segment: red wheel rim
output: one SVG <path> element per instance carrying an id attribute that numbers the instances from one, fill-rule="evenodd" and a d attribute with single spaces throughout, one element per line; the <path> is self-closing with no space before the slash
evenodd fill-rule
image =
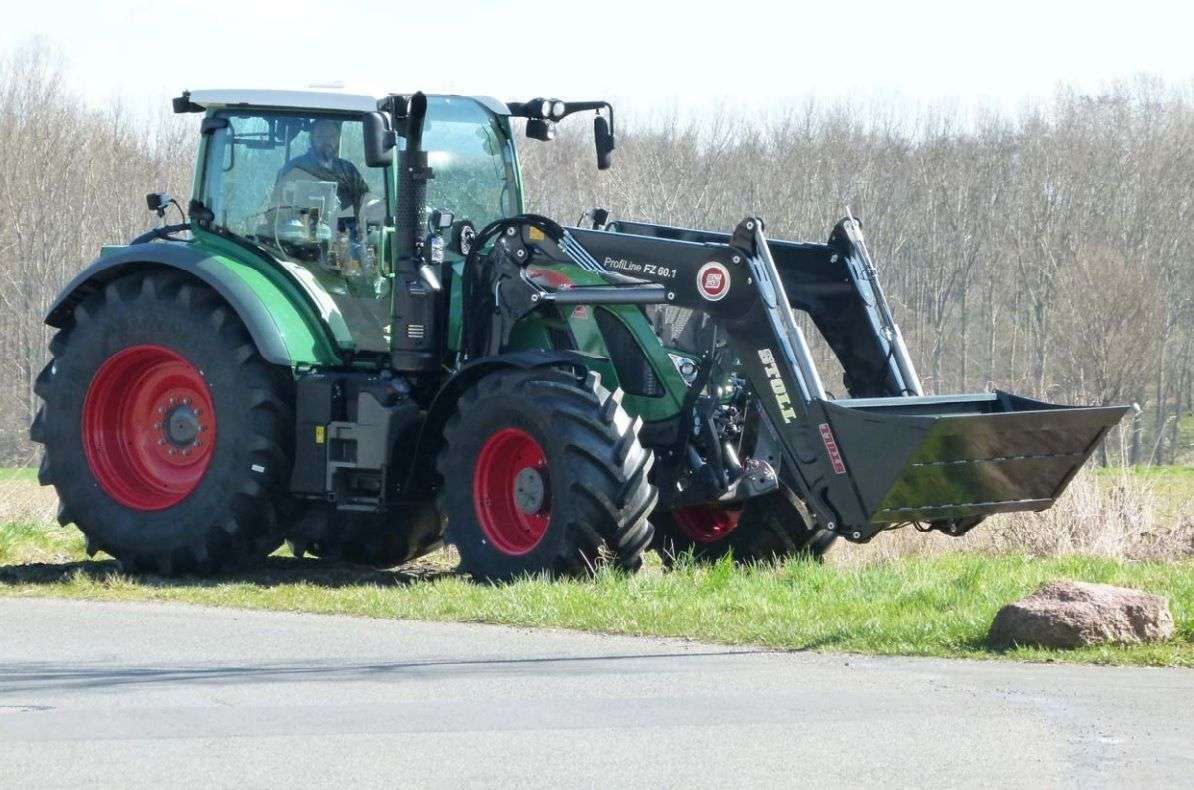
<path id="1" fill-rule="evenodd" d="M 482 447 L 476 463 L 473 481 L 473 495 L 475 511 L 482 530 L 493 546 L 505 554 L 515 556 L 528 553 L 542 540 L 550 522 L 550 494 L 546 456 L 541 446 L 530 434 L 518 428 L 504 428 L 490 436 Z"/>
<path id="2" fill-rule="evenodd" d="M 175 351 L 158 345 L 137 345 L 123 350 L 106 359 L 94 376 L 85 397 L 82 420 L 83 447 L 89 467 L 100 487 L 117 502 L 134 510 L 148 511 L 165 509 L 183 500 L 198 486 L 210 463 L 216 436 L 216 418 L 209 389 L 201 372 Z"/>
<path id="3" fill-rule="evenodd" d="M 710 505 L 694 505 L 678 508 L 672 512 L 673 519 L 681 531 L 697 543 L 711 543 L 723 539 L 737 528 L 741 517 L 741 509 L 730 510 Z"/>

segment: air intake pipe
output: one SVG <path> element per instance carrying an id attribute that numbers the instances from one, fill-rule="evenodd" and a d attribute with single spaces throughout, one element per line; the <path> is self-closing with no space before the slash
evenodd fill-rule
<path id="1" fill-rule="evenodd" d="M 434 176 L 421 140 L 428 102 L 425 95 L 420 92 L 410 97 L 402 114 L 402 101 L 397 99 L 396 121 L 405 116 L 405 147 L 398 155 L 397 198 L 395 225 L 395 275 L 391 343 L 392 368 L 412 372 L 438 370 L 440 362 L 440 328 L 439 311 L 441 296 L 436 279 L 422 276 L 420 271 L 426 264 L 424 250 L 427 182 Z"/>

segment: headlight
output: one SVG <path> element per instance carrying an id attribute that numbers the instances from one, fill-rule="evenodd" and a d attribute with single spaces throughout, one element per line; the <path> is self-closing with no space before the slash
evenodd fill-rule
<path id="1" fill-rule="evenodd" d="M 546 119 L 551 117 L 552 102 L 548 100 L 542 100 L 540 104 L 539 113 L 541 117 Z"/>
<path id="2" fill-rule="evenodd" d="M 566 108 L 564 102 L 556 99 L 552 104 L 551 111 L 554 118 L 561 118 L 564 116 Z"/>

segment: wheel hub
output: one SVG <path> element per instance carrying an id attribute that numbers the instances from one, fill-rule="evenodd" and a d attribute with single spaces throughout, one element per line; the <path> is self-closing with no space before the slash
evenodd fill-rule
<path id="1" fill-rule="evenodd" d="M 537 469 L 530 467 L 525 467 L 515 476 L 514 487 L 514 497 L 516 505 L 521 512 L 528 515 L 537 513 L 542 509 L 545 502 L 545 487 L 543 477 Z"/>
<path id="2" fill-rule="evenodd" d="M 82 423 L 84 453 L 98 486 L 119 503 L 134 510 L 151 511 L 171 507 L 186 498 L 200 484 L 211 460 L 216 436 L 216 419 L 211 395 L 204 374 L 173 349 L 155 345 L 139 345 L 123 349 L 107 359 L 94 374 L 84 400 Z"/>
<path id="3" fill-rule="evenodd" d="M 170 443 L 179 448 L 187 448 L 195 444 L 202 426 L 199 421 L 198 414 L 189 405 L 183 404 L 175 407 L 169 412 L 165 424 L 165 434 Z"/>
<path id="4" fill-rule="evenodd" d="M 551 517 L 547 456 L 542 446 L 531 434 L 519 428 L 508 427 L 497 430 L 486 439 L 479 451 L 473 474 L 474 507 L 479 526 L 488 542 L 499 551 L 510 556 L 522 555 L 531 551 L 540 543 L 547 531 Z"/>

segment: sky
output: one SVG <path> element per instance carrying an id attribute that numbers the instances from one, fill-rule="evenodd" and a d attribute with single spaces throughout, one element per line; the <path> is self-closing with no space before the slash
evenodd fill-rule
<path id="1" fill-rule="evenodd" d="M 810 97 L 883 99 L 1014 109 L 1026 99 L 1048 98 L 1062 82 L 1093 92 L 1113 80 L 1146 73 L 1174 83 L 1194 84 L 1194 3 L 1152 1 L 920 2 L 913 0 L 821 2 L 652 2 L 619 0 L 491 3 L 474 0 L 412 4 L 399 0 L 171 1 L 5 2 L 0 48 L 7 51 L 40 35 L 63 57 L 69 85 L 93 105 L 120 98 L 135 108 L 162 102 L 188 88 L 297 88 L 342 83 L 346 89 L 382 93 L 415 91 L 493 95 L 507 101 L 542 96 L 570 99 L 614 99 L 636 111 L 695 112 L 738 106 L 751 111 L 796 103 Z"/>

